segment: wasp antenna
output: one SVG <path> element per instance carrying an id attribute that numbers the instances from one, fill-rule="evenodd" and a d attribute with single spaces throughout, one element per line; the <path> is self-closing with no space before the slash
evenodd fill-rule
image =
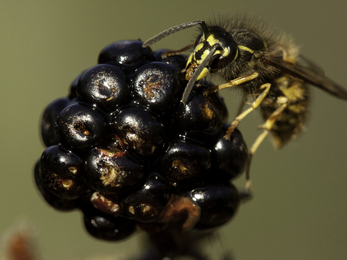
<path id="1" fill-rule="evenodd" d="M 200 23 L 199 24 L 201 25 L 202 29 L 204 35 L 207 36 L 208 32 L 208 28 L 205 22 L 203 21 L 199 21 Z"/>
<path id="2" fill-rule="evenodd" d="M 195 26 L 198 24 L 200 24 L 204 27 L 202 24 L 204 24 L 207 31 L 207 28 L 204 22 L 200 20 L 198 21 L 187 23 L 181 24 L 170 28 L 158 34 L 144 42 L 142 46 L 145 47 L 149 46 L 172 34 L 179 31 Z"/>
<path id="3" fill-rule="evenodd" d="M 194 72 L 187 85 L 182 96 L 182 100 L 181 100 L 183 104 L 186 104 L 188 98 L 190 93 L 191 92 L 194 85 L 194 84 L 202 71 L 207 65 L 210 61 L 216 50 L 219 46 L 219 44 L 215 44 L 212 48 L 208 55 L 206 57 L 200 64 L 197 68 L 195 72 Z"/>

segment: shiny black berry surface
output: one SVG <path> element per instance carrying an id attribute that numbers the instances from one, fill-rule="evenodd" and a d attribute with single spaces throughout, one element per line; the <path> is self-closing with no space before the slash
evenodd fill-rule
<path id="1" fill-rule="evenodd" d="M 165 146 L 166 136 L 164 126 L 156 116 L 149 111 L 147 111 L 140 107 L 134 106 L 123 107 L 120 112 L 114 114 L 111 122 L 114 135 L 117 139 L 119 138 L 125 146 L 125 148 L 134 153 L 145 156 L 153 155 L 159 152 Z"/>
<path id="2" fill-rule="evenodd" d="M 54 130 L 56 120 L 61 111 L 69 105 L 71 104 L 71 100 L 67 97 L 63 97 L 55 100 L 48 105 L 43 113 L 41 123 L 41 133 L 42 139 L 46 147 L 53 145 L 59 144 L 56 134 Z"/>
<path id="3" fill-rule="evenodd" d="M 198 222 L 195 227 L 197 229 L 208 229 L 217 227 L 223 225 L 229 221 L 235 214 L 239 206 L 240 201 L 239 194 L 235 186 L 229 183 L 219 183 L 215 184 L 208 184 L 204 187 L 195 189 L 191 191 L 190 196 L 195 203 L 200 206 L 201 210 L 201 216 Z"/>
<path id="4" fill-rule="evenodd" d="M 108 130 L 107 126 L 106 115 L 95 107 L 87 105 L 80 103 L 76 103 L 69 106 L 62 110 L 56 121 L 56 132 L 58 139 L 62 144 L 68 148 L 72 149 L 85 150 L 90 148 L 103 142 L 103 138 L 108 134 L 107 130 Z"/>
<path id="5" fill-rule="evenodd" d="M 183 89 L 183 78 L 181 73 L 176 68 L 171 65 L 160 62 L 152 62 L 140 67 L 136 72 L 133 80 L 134 96 L 134 100 L 147 107 L 154 112 L 162 116 L 167 115 L 177 106 L 181 97 Z"/>
<path id="6" fill-rule="evenodd" d="M 94 104 L 100 108 L 108 112 L 112 112 L 118 107 L 127 103 L 130 99 L 130 90 L 126 80 L 126 76 L 122 70 L 115 66 L 107 64 L 99 64 L 89 69 L 83 73 L 79 80 L 77 87 L 77 95 L 80 100 L 89 104 Z"/>
<path id="7" fill-rule="evenodd" d="M 236 128 L 229 139 L 225 139 L 225 134 L 228 127 L 226 124 L 222 129 L 220 135 L 212 149 L 212 157 L 215 163 L 216 163 L 215 167 L 221 171 L 223 175 L 230 179 L 233 179 L 239 176 L 245 170 L 245 166 L 248 159 L 248 150 L 245 142 L 240 131 Z"/>
<path id="8" fill-rule="evenodd" d="M 45 202 L 53 208 L 57 210 L 66 212 L 74 210 L 78 208 L 80 203 L 81 202 L 77 199 L 73 199 L 69 198 L 68 199 L 60 197 L 51 192 L 44 184 L 42 179 L 41 177 L 40 160 L 37 160 L 39 161 L 35 164 L 34 173 L 34 181 L 36 185 L 38 190 Z"/>
<path id="9" fill-rule="evenodd" d="M 83 160 L 75 154 L 60 147 L 56 145 L 47 148 L 43 153 L 41 157 L 40 164 L 40 175 L 42 182 L 46 189 L 59 197 L 69 199 L 75 199 L 79 197 L 85 190 L 85 185 L 82 176 Z"/>
<path id="10" fill-rule="evenodd" d="M 88 233 L 95 238 L 104 240 L 109 241 L 119 241 L 125 239 L 129 237 L 136 232 L 136 224 L 129 219 L 122 217 L 115 217 L 111 215 L 102 212 L 94 208 L 88 208 L 83 210 L 84 219 L 83 219 L 85 227 Z"/>
<path id="11" fill-rule="evenodd" d="M 119 150 L 115 148 L 110 150 L 108 147 L 96 147 L 87 154 L 85 158 L 85 172 L 84 177 L 89 186 L 102 193 L 103 194 L 116 194 L 132 186 L 137 185 L 145 174 L 143 166 L 134 160 L 124 151 Z"/>
<path id="12" fill-rule="evenodd" d="M 124 41 L 119 41 L 112 43 L 104 48 L 99 55 L 98 62 L 100 64 L 106 63 L 107 64 L 112 64 L 122 69 L 126 73 L 134 71 L 137 68 L 145 64 L 154 60 L 153 53 L 150 47 L 143 48 L 142 46 L 143 42 L 140 40 L 122 40 Z"/>
<path id="13" fill-rule="evenodd" d="M 202 176 L 211 166 L 210 150 L 203 146 L 186 141 L 186 142 L 181 141 L 171 144 L 165 154 L 161 157 L 160 162 L 160 171 L 172 181 L 179 181 L 187 179 L 194 177 L 198 175 Z"/>
<path id="14" fill-rule="evenodd" d="M 204 93 L 204 89 L 210 85 L 206 85 L 197 87 L 191 92 L 186 105 L 180 105 L 174 117 L 173 126 L 177 133 L 183 134 L 204 142 L 208 142 L 218 136 L 220 131 L 228 116 L 228 111 L 222 99 L 218 95 L 214 93 L 207 96 Z"/>
<path id="15" fill-rule="evenodd" d="M 152 222 L 157 221 L 160 214 L 168 202 L 170 198 L 170 191 L 168 183 L 157 173 L 150 173 L 150 174 L 143 186 L 129 195 L 123 199 L 122 204 L 125 209 L 127 214 L 129 217 L 141 222 Z"/>

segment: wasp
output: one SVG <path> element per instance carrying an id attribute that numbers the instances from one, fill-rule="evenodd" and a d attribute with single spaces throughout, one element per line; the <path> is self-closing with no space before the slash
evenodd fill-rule
<path id="1" fill-rule="evenodd" d="M 343 100 L 347 100 L 347 91 L 324 75 L 323 69 L 298 53 L 298 49 L 289 36 L 282 33 L 278 33 L 268 28 L 257 18 L 235 16 L 213 21 L 209 24 L 202 20 L 178 25 L 164 31 L 145 42 L 143 46 L 148 46 L 173 33 L 195 26 L 200 26 L 200 32 L 195 42 L 176 52 L 170 52 L 166 55 L 171 55 L 193 49 L 189 56 L 184 72 L 188 83 L 184 91 L 181 102 L 185 104 L 195 83 L 206 78 L 210 74 L 219 75 L 226 83 L 208 88 L 204 93 L 209 94 L 227 88 L 237 87 L 244 93 L 243 102 L 252 98 L 252 102 L 247 104 L 251 106 L 242 112 L 243 104 L 240 108 L 239 112 L 226 132 L 225 138 L 228 139 L 241 120 L 254 110 L 259 107 L 265 122 L 259 127 L 264 130 L 256 139 L 250 149 L 246 172 L 246 189 L 251 189 L 250 172 L 250 166 L 253 155 L 269 132 L 277 149 L 281 147 L 296 137 L 301 130 L 306 119 L 310 98 L 309 85 L 315 86 Z"/>

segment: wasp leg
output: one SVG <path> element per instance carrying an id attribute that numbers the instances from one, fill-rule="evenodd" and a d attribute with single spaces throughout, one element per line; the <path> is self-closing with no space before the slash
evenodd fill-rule
<path id="1" fill-rule="evenodd" d="M 256 99 L 252 104 L 251 102 L 251 107 L 250 107 L 243 112 L 237 116 L 231 124 L 227 131 L 225 136 L 223 137 L 228 140 L 229 140 L 231 135 L 236 127 L 238 126 L 239 122 L 247 116 L 247 115 L 258 107 L 264 99 L 268 93 L 270 89 L 271 85 L 270 83 L 267 83 L 260 86 L 260 89 L 264 89 L 264 90 Z"/>
<path id="2" fill-rule="evenodd" d="M 205 90 L 205 94 L 208 95 L 223 89 L 232 87 L 240 85 L 244 83 L 252 80 L 258 77 L 259 75 L 259 73 L 258 72 L 254 72 L 254 73 L 248 76 L 245 76 L 234 79 L 227 83 L 211 87 L 210 87 Z"/>
<path id="3" fill-rule="evenodd" d="M 282 97 L 278 97 L 276 102 L 280 105 L 279 106 L 269 117 L 265 122 L 264 124 L 259 127 L 263 129 L 263 131 L 257 138 L 251 147 L 249 154 L 249 155 L 246 168 L 246 188 L 248 191 L 251 189 L 250 170 L 251 161 L 254 154 L 257 149 L 269 132 L 272 128 L 276 121 L 280 115 L 288 105 L 288 100 L 286 97 L 280 96 Z"/>
<path id="4" fill-rule="evenodd" d="M 171 56 L 178 55 L 186 53 L 186 52 L 194 47 L 194 43 L 193 43 L 191 44 L 190 44 L 179 50 L 175 51 L 168 51 L 163 53 L 162 56 L 163 59 L 168 57 Z"/>

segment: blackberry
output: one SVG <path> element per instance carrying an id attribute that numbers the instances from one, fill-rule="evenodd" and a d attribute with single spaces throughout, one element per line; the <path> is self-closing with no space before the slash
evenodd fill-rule
<path id="1" fill-rule="evenodd" d="M 171 65 L 160 62 L 153 62 L 140 67 L 135 73 L 133 81 L 134 95 L 134 100 L 147 107 L 152 111 L 162 116 L 170 113 L 175 106 L 177 106 L 183 92 L 183 83 L 182 85 L 183 78 L 177 69 Z"/>
<path id="2" fill-rule="evenodd" d="M 77 87 L 77 95 L 80 100 L 89 104 L 94 104 L 105 111 L 112 112 L 118 107 L 125 104 L 129 101 L 130 97 L 130 90 L 126 81 L 126 77 L 122 70 L 114 66 L 106 64 L 101 64 L 93 67 L 84 72 L 80 78 Z"/>
<path id="3" fill-rule="evenodd" d="M 51 146 L 43 152 L 41 157 L 40 164 L 40 175 L 42 182 L 46 189 L 59 197 L 67 199 L 76 199 L 83 193 L 85 189 L 85 185 L 82 179 L 82 173 L 83 161 L 78 156 L 73 153 L 66 150 L 58 146 Z"/>
<path id="4" fill-rule="evenodd" d="M 103 142 L 103 138 L 105 137 L 105 133 L 107 133 L 107 122 L 106 117 L 103 112 L 92 106 L 88 106 L 81 103 L 77 103 L 69 106 L 62 110 L 56 121 L 56 132 L 58 139 L 63 145 L 69 149 L 86 150 Z"/>
<path id="5" fill-rule="evenodd" d="M 66 107 L 71 104 L 71 100 L 69 98 L 63 97 L 65 98 L 60 98 L 55 100 L 48 105 L 45 110 L 42 116 L 41 125 L 41 133 L 42 139 L 46 147 L 48 147 L 52 145 L 55 145 L 59 143 L 56 135 L 54 131 L 55 123 L 56 120 L 61 111 Z"/>
<path id="6" fill-rule="evenodd" d="M 243 139 L 241 132 L 236 128 L 229 139 L 224 138 L 226 132 L 228 128 L 228 125 L 225 125 L 222 129 L 220 135 L 212 149 L 212 157 L 215 164 L 215 168 L 219 169 L 221 174 L 229 179 L 233 179 L 237 177 L 244 171 L 246 163 L 248 159 L 248 150 L 246 144 Z"/>
<path id="7" fill-rule="evenodd" d="M 190 94 L 186 106 L 180 102 L 186 83 L 182 71 L 187 58 L 183 55 L 173 55 L 165 57 L 165 50 L 154 52 L 148 47 L 143 49 L 141 40 L 115 42 L 104 48 L 99 55 L 98 64 L 82 72 L 71 84 L 68 97 L 57 99 L 46 108 L 41 121 L 42 129 L 41 133 L 44 143 L 47 147 L 36 166 L 34 172 L 36 184 L 44 199 L 54 208 L 65 211 L 76 209 L 83 211 L 85 227 L 92 236 L 103 240 L 118 241 L 129 237 L 138 228 L 152 234 L 151 236 L 167 234 L 172 241 L 191 230 L 213 229 L 228 222 L 236 214 L 240 199 L 237 189 L 229 182 L 244 170 L 247 158 L 247 148 L 240 132 L 236 129 L 229 140 L 223 139 L 226 129 L 224 125 L 228 116 L 228 112 L 222 98 L 215 94 L 205 94 L 205 89 L 211 85 L 207 82 L 196 86 Z"/>
<path id="8" fill-rule="evenodd" d="M 185 135 L 204 142 L 208 142 L 218 136 L 222 127 L 226 122 L 228 116 L 228 112 L 226 106 L 221 98 L 215 93 L 206 96 L 203 90 L 211 85 L 205 83 L 205 85 L 194 88 L 189 97 L 186 105 L 181 105 L 174 115 L 173 126 L 176 132 L 180 134 Z"/>
<path id="9" fill-rule="evenodd" d="M 112 43 L 104 48 L 99 55 L 98 64 L 111 64 L 116 66 L 123 70 L 126 74 L 133 71 L 137 68 L 141 66 L 154 60 L 153 53 L 150 47 L 143 48 L 142 46 L 143 42 L 140 40 L 122 40 L 124 41 L 119 41 Z"/>
<path id="10" fill-rule="evenodd" d="M 94 208 L 89 207 L 89 208 L 83 210 L 84 220 L 84 224 L 86 229 L 89 234 L 96 238 L 109 241 L 117 241 L 125 239 L 131 236 L 136 230 L 136 224 L 132 220 L 122 217 L 115 217 L 111 215 L 102 212 Z"/>
<path id="11" fill-rule="evenodd" d="M 134 106 L 129 106 L 122 108 L 119 112 L 114 114 L 111 122 L 113 131 L 117 139 L 121 140 L 127 150 L 140 155 L 145 156 L 153 155 L 159 152 L 164 146 L 166 139 L 164 128 L 164 125 L 160 122 L 156 116 L 140 107 Z"/>
<path id="12" fill-rule="evenodd" d="M 164 179 L 160 175 L 156 173 L 151 173 L 147 180 L 141 188 L 128 195 L 122 202 L 122 204 L 126 210 L 128 216 L 140 222 L 152 222 L 157 221 L 160 214 L 169 200 L 170 196 L 170 191 L 168 185 Z"/>
<path id="13" fill-rule="evenodd" d="M 161 157 L 159 161 L 160 165 L 160 170 L 164 176 L 175 182 L 187 179 L 200 175 L 204 174 L 211 166 L 210 150 L 203 146 L 191 143 L 180 141 L 172 144 L 167 150 L 165 154 Z"/>
<path id="14" fill-rule="evenodd" d="M 229 221 L 235 214 L 238 208 L 240 201 L 239 194 L 235 186 L 226 182 L 222 182 L 224 183 L 208 184 L 202 188 L 198 188 L 191 191 L 190 194 L 191 199 L 201 208 L 201 213 L 200 218 L 194 228 L 197 229 L 209 229 L 217 227 L 223 225 Z"/>
<path id="15" fill-rule="evenodd" d="M 126 189 L 139 183 L 144 175 L 144 167 L 127 155 L 127 152 L 119 150 L 115 148 L 114 149 L 106 147 L 96 147 L 87 154 L 85 158 L 85 173 L 84 177 L 89 186 L 103 194 L 116 194 Z"/>
<path id="16" fill-rule="evenodd" d="M 39 159 L 35 165 L 34 172 L 34 179 L 36 186 L 44 200 L 52 207 L 60 211 L 66 211 L 66 212 L 77 209 L 79 205 L 79 200 L 77 199 L 66 199 L 55 195 L 51 192 L 45 187 L 41 178 L 40 167 L 40 161 Z"/>

